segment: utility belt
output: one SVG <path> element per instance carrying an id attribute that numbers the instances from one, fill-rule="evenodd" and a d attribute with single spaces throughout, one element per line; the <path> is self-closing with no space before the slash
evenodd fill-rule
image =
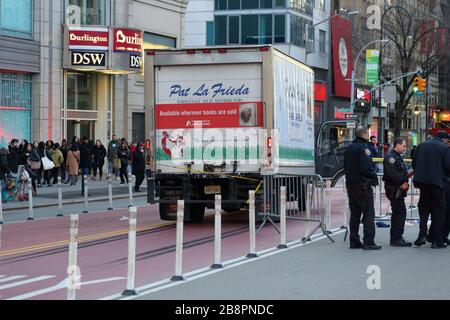
<path id="1" fill-rule="evenodd" d="M 372 189 L 372 186 L 377 186 L 378 184 L 378 180 L 376 179 L 362 178 L 357 181 L 354 181 L 346 184 L 349 189 L 355 190 L 360 189 L 364 191 L 367 191 Z"/>
<path id="2" fill-rule="evenodd" d="M 397 200 L 401 198 L 403 198 L 407 196 L 407 191 L 400 188 L 400 186 L 393 186 L 386 183 L 385 184 L 385 193 L 388 200 L 392 201 Z"/>

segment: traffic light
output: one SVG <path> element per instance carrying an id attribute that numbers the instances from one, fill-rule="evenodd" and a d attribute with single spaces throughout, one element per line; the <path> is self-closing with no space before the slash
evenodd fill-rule
<path id="1" fill-rule="evenodd" d="M 426 90 L 427 84 L 427 80 L 420 77 L 419 79 L 418 90 L 420 92 L 422 92 Z"/>
<path id="2" fill-rule="evenodd" d="M 415 94 L 416 93 L 420 91 L 419 89 L 420 81 L 421 78 L 416 76 L 414 79 L 414 86 L 413 90 Z"/>

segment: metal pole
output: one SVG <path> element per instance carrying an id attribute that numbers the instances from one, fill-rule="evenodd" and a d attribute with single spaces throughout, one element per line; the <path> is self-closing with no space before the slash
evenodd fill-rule
<path id="1" fill-rule="evenodd" d="M 130 215 L 129 222 L 129 230 L 128 253 L 128 267 L 127 282 L 127 286 L 126 290 L 121 295 L 127 296 L 136 295 L 138 294 L 135 288 L 135 271 L 136 249 L 136 236 L 137 214 L 137 207 L 133 206 L 129 208 Z"/>
<path id="2" fill-rule="evenodd" d="M 175 275 L 170 279 L 173 281 L 180 281 L 185 280 L 182 274 L 182 261 L 183 239 L 183 234 L 184 212 L 184 200 L 178 200 L 177 207 L 177 211 L 176 234 L 176 252 L 175 271 Z"/>
<path id="3" fill-rule="evenodd" d="M 256 253 L 256 232 L 255 223 L 256 225 L 255 216 L 255 191 L 250 189 L 249 194 L 249 229 L 250 247 L 250 251 L 248 255 L 247 253 L 247 258 L 254 258 L 258 256 Z"/>
<path id="4" fill-rule="evenodd" d="M 216 269 L 220 268 L 224 268 L 221 262 L 221 195 L 215 195 L 215 255 L 214 264 L 210 267 Z"/>
<path id="5" fill-rule="evenodd" d="M 133 202 L 132 185 L 132 177 L 133 177 L 130 173 L 128 176 L 129 198 L 129 207 L 132 207 L 133 206 Z"/>
<path id="6" fill-rule="evenodd" d="M 79 214 L 70 214 L 70 235 L 69 254 L 68 267 L 67 271 L 68 273 L 67 296 L 67 300 L 75 300 L 76 293 L 76 289 L 79 288 L 78 280 L 79 278 L 77 262 L 77 250 L 78 230 Z"/>
<path id="7" fill-rule="evenodd" d="M 85 210 L 81 213 L 87 213 L 89 212 L 88 203 L 88 190 L 87 179 L 87 175 L 85 175 L 83 176 L 84 186 L 84 200 Z"/>
<path id="8" fill-rule="evenodd" d="M 283 249 L 287 248 L 286 241 L 286 188 L 287 187 L 283 186 L 280 189 L 280 243 L 277 248 L 279 249 Z"/>
<path id="9" fill-rule="evenodd" d="M 62 177 L 58 176 L 57 180 L 58 200 L 58 212 L 57 216 L 59 217 L 63 216 L 63 210 L 62 195 L 62 191 L 61 178 Z"/>
<path id="10" fill-rule="evenodd" d="M 331 193 L 330 195 L 331 181 L 329 180 L 326 181 L 325 191 L 325 195 L 326 199 L 325 198 L 326 204 L 326 220 L 325 218 L 326 226 L 325 224 L 326 230 L 331 229 Z"/>
<path id="11" fill-rule="evenodd" d="M 375 187 L 375 212 L 376 216 L 381 216 L 381 202 L 380 191 L 381 185 L 382 184 L 378 183 L 378 186 Z"/>
<path id="12" fill-rule="evenodd" d="M 109 206 L 107 210 L 111 211 L 112 209 L 113 211 L 113 207 L 112 192 L 112 186 L 111 175 L 112 174 L 108 173 L 108 178 L 107 176 L 108 184 L 108 190 L 109 202 Z"/>
<path id="13" fill-rule="evenodd" d="M 26 219 L 29 221 L 35 220 L 34 219 L 33 205 L 32 190 L 32 183 L 31 179 L 32 178 L 28 179 L 28 185 L 29 203 L 29 217 Z"/>
<path id="14" fill-rule="evenodd" d="M 306 193 L 306 197 L 305 201 L 306 201 L 305 207 L 306 213 L 306 219 L 305 234 L 304 239 L 309 240 L 311 240 L 307 238 L 310 233 L 310 221 L 309 221 L 311 217 L 310 196 L 310 189 L 309 182 L 307 182 L 306 186 L 305 184 Z"/>
<path id="15" fill-rule="evenodd" d="M 349 209 L 349 201 L 347 192 L 345 176 L 343 178 L 343 187 L 344 201 L 343 220 L 343 224 L 341 227 L 341 229 L 346 229 L 348 226 L 348 214 L 350 210 Z"/>

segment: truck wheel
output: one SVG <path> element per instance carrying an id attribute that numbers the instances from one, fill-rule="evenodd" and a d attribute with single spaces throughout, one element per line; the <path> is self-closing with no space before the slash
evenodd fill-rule
<path id="1" fill-rule="evenodd" d="M 165 203 L 165 204 L 160 203 L 159 206 L 160 219 L 162 220 L 175 221 L 176 221 L 176 212 L 175 214 L 171 213 L 169 213 L 169 204 Z"/>
<path id="2" fill-rule="evenodd" d="M 240 206 L 238 205 L 232 205 L 224 204 L 222 207 L 223 211 L 228 212 L 226 213 L 231 213 L 240 211 Z"/>
<path id="3" fill-rule="evenodd" d="M 205 210 L 206 205 L 204 204 L 190 204 L 189 206 L 190 214 L 190 218 L 188 222 L 194 223 L 198 223 L 203 221 Z"/>

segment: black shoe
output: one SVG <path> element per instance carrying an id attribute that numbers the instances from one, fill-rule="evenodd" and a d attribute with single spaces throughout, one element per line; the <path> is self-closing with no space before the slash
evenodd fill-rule
<path id="1" fill-rule="evenodd" d="M 391 239 L 390 244 L 391 246 L 404 247 L 411 247 L 412 245 L 412 243 L 408 241 L 407 242 L 404 238 L 400 238 L 402 239 L 392 241 Z"/>
<path id="2" fill-rule="evenodd" d="M 350 245 L 350 249 L 361 249 L 363 248 L 363 244 L 359 241 L 360 242 L 351 242 Z"/>
<path id="3" fill-rule="evenodd" d="M 443 242 L 439 242 L 441 243 L 432 243 L 431 248 L 439 249 L 440 248 L 446 248 L 447 246 L 447 244 Z"/>
<path id="4" fill-rule="evenodd" d="M 426 237 L 420 237 L 414 242 L 414 246 L 420 247 L 421 246 L 426 244 Z"/>
<path id="5" fill-rule="evenodd" d="M 377 246 L 374 242 L 373 244 L 363 244 L 363 249 L 366 250 L 379 250 L 383 247 L 378 245 Z"/>

